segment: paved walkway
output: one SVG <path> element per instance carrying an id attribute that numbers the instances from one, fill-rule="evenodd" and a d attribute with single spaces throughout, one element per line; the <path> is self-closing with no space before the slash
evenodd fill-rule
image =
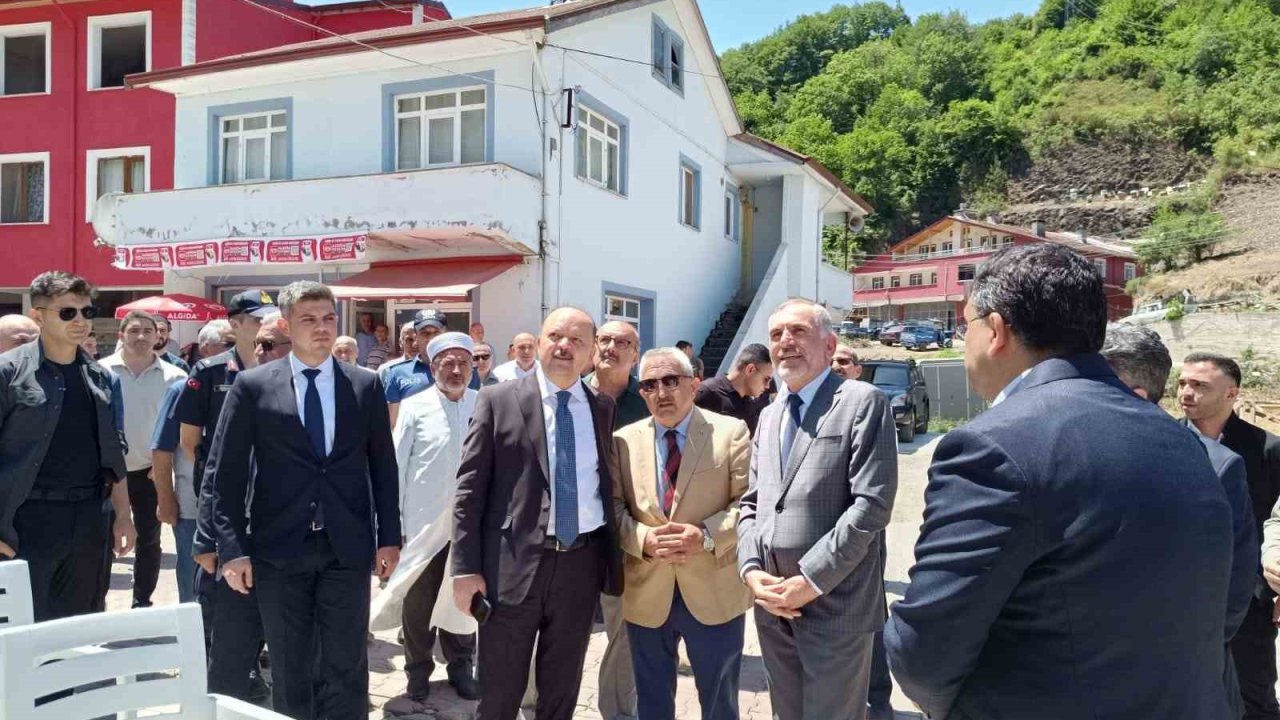
<path id="1" fill-rule="evenodd" d="M 369 648 L 370 690 L 373 709 L 370 720 L 398 717 L 410 720 L 470 720 L 474 715 L 474 703 L 459 699 L 446 682 L 444 665 L 439 663 L 433 676 L 430 700 L 411 715 L 393 715 L 383 708 L 405 690 L 403 649 L 396 641 L 396 632 L 377 633 Z M 926 472 L 938 435 L 921 435 L 915 443 L 900 447 L 900 483 L 891 525 L 888 530 L 888 559 L 886 582 L 891 602 L 900 598 L 905 586 L 923 510 L 923 493 L 927 481 Z M 754 623 L 746 623 L 745 657 L 741 680 L 740 713 L 743 720 L 771 720 L 771 709 Z M 596 708 L 597 676 L 606 641 L 603 629 L 598 625 L 589 645 L 576 720 L 600 720 Z M 174 580 L 174 542 L 168 526 L 163 530 L 164 563 L 159 584 L 153 600 L 157 605 L 177 603 L 177 595 Z M 131 598 L 132 556 L 115 564 L 107 605 L 110 611 L 129 609 Z M 681 664 L 676 697 L 677 719 L 696 720 L 701 717 L 692 675 L 686 661 Z M 893 701 L 899 720 L 921 717 L 895 687 Z"/>

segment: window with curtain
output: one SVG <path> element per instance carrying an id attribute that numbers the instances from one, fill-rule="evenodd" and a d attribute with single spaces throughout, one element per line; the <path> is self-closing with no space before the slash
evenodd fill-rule
<path id="1" fill-rule="evenodd" d="M 580 178 L 594 185 L 616 192 L 621 192 L 621 181 L 622 131 L 618 125 L 585 107 L 579 105 L 577 112 L 575 173 Z"/>
<path id="2" fill-rule="evenodd" d="M 487 90 L 482 87 L 440 92 L 410 94 L 396 96 L 396 169 L 401 170 L 485 162 L 487 157 Z"/>
<path id="3" fill-rule="evenodd" d="M 146 162 L 144 156 L 129 156 L 125 157 L 103 158 L 98 160 L 97 169 L 97 191 L 96 196 L 100 197 L 109 192 L 132 193 L 146 191 Z"/>
<path id="4" fill-rule="evenodd" d="M 680 169 L 680 215 L 679 220 L 682 224 L 695 229 L 700 229 L 701 208 L 700 203 L 700 170 L 682 161 Z"/>
<path id="5" fill-rule="evenodd" d="M 0 224 L 46 223 L 45 206 L 46 163 L 41 161 L 33 161 L 0 163 Z"/>
<path id="6" fill-rule="evenodd" d="M 221 182 L 225 184 L 288 179 L 288 122 L 285 110 L 221 118 Z"/>

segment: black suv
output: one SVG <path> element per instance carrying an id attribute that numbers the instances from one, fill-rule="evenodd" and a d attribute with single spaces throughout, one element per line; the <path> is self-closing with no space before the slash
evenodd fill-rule
<path id="1" fill-rule="evenodd" d="M 914 441 L 916 432 L 927 432 L 930 416 L 929 399 L 924 377 L 914 360 L 867 360 L 862 363 L 862 373 L 860 379 L 874 385 L 889 398 L 900 442 L 908 443 Z"/>

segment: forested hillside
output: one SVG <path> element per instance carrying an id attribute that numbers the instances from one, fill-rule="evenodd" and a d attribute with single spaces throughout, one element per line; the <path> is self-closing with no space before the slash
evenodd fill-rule
<path id="1" fill-rule="evenodd" d="M 1145 184 L 1154 191 L 1139 245 L 1150 266 L 1172 268 L 1200 259 L 1224 233 L 1221 218 L 1210 212 L 1224 174 L 1248 165 L 1272 161 L 1280 143 L 1280 0 L 1046 0 L 1037 13 L 972 25 L 960 14 L 907 17 L 901 9 L 881 2 L 835 6 L 827 13 L 801 17 L 768 37 L 725 53 L 721 65 L 746 124 L 754 132 L 821 159 L 875 206 L 877 213 L 862 241 L 868 251 L 902 237 L 967 203 L 979 212 L 1006 210 L 1015 204 L 1066 196 L 1099 199 Z"/>

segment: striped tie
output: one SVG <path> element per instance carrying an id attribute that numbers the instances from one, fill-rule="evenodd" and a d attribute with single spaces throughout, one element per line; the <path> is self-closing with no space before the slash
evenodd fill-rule
<path id="1" fill-rule="evenodd" d="M 669 515 L 673 505 L 677 479 L 681 461 L 681 454 L 677 439 L 678 431 L 674 429 L 668 429 L 665 434 L 667 449 L 666 459 L 663 469 L 663 480 L 665 488 L 663 498 L 663 513 Z"/>

